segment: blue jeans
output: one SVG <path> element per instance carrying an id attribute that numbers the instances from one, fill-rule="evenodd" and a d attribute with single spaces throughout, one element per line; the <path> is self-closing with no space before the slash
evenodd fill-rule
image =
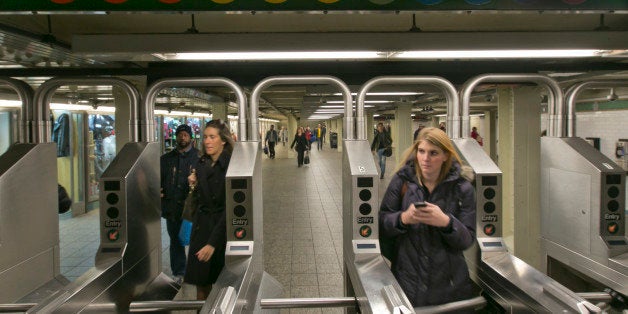
<path id="1" fill-rule="evenodd" d="M 380 169 L 381 171 L 380 176 L 384 176 L 386 165 L 386 158 L 383 153 L 384 153 L 385 148 L 382 148 L 377 150 L 377 154 L 379 162 Z"/>
<path id="2" fill-rule="evenodd" d="M 170 257 L 170 264 L 173 276 L 183 276 L 185 273 L 186 261 L 185 248 L 180 243 L 178 236 L 181 227 L 182 221 L 180 220 L 166 219 L 167 226 L 167 230 L 170 238 L 170 245 L 169 249 Z"/>

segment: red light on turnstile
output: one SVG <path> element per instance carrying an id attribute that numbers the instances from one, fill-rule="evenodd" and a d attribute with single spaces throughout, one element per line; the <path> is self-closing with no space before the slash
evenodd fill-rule
<path id="1" fill-rule="evenodd" d="M 236 239 L 242 239 L 246 237 L 246 229 L 242 228 L 238 228 L 234 231 L 234 235 Z"/>
<path id="2" fill-rule="evenodd" d="M 494 225 L 492 224 L 488 224 L 484 226 L 483 230 L 485 234 L 489 236 L 493 235 L 496 231 L 496 229 Z"/>
<path id="3" fill-rule="evenodd" d="M 110 229 L 107 234 L 109 241 L 117 241 L 119 238 L 119 231 L 116 229 Z"/>
<path id="4" fill-rule="evenodd" d="M 607 229 L 609 233 L 614 234 L 618 231 L 618 227 L 617 223 L 613 222 L 612 222 L 608 224 Z"/>
<path id="5" fill-rule="evenodd" d="M 372 230 L 371 227 L 367 226 L 362 226 L 359 231 L 360 235 L 363 237 L 368 237 L 372 234 Z"/>

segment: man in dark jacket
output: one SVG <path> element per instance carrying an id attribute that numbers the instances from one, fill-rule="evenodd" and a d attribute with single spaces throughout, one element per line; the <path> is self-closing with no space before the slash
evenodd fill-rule
<path id="1" fill-rule="evenodd" d="M 392 145 L 392 139 L 389 132 L 385 130 L 383 123 L 377 123 L 377 130 L 371 146 L 371 150 L 377 153 L 380 169 L 380 179 L 383 179 L 384 177 L 386 165 L 386 157 L 384 154 L 384 150 Z"/>
<path id="2" fill-rule="evenodd" d="M 408 298 L 415 307 L 441 304 L 471 298 L 473 290 L 463 252 L 475 242 L 475 197 L 473 188 L 470 182 L 461 176 L 460 160 L 451 144 L 438 148 L 434 145 L 421 146 L 423 130 L 419 135 L 419 140 L 407 157 L 407 162 L 392 178 L 381 204 L 380 211 L 380 237 L 394 239 L 394 248 L 391 260 L 391 269 Z M 427 128 L 429 133 L 438 133 L 438 139 L 442 142 L 449 142 L 445 133 L 435 128 Z M 424 207 L 415 207 L 415 202 L 424 202 Z"/>
<path id="3" fill-rule="evenodd" d="M 190 126 L 183 124 L 177 127 L 176 132 L 176 139 L 177 147 L 168 153 L 162 155 L 160 159 L 161 177 L 161 199 L 162 217 L 166 219 L 167 229 L 170 239 L 170 263 L 173 276 L 179 280 L 184 276 L 185 272 L 186 258 L 184 246 L 179 241 L 178 236 L 182 222 L 181 216 L 185 200 L 188 194 L 189 190 L 188 182 L 187 178 L 190 174 L 191 169 L 195 168 L 199 159 L 199 154 L 197 149 L 192 146 L 192 130 Z"/>

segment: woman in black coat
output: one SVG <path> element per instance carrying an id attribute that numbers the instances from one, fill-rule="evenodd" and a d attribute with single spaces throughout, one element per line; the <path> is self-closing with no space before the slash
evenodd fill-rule
<path id="1" fill-rule="evenodd" d="M 225 191 L 225 178 L 234 144 L 228 127 L 219 120 L 213 120 L 207 123 L 203 133 L 203 142 L 204 154 L 200 159 L 195 171 L 188 178 L 189 184 L 196 187 L 199 199 L 198 206 L 194 217 L 184 282 L 197 285 L 197 300 L 205 300 L 210 292 L 212 284 L 215 283 L 225 263 L 226 232 Z"/>
<path id="2" fill-rule="evenodd" d="M 417 141 L 405 152 L 402 164 L 391 180 L 380 207 L 380 236 L 394 239 L 394 246 L 391 269 L 408 298 L 415 307 L 441 304 L 471 298 L 473 289 L 463 251 L 471 246 L 475 240 L 475 197 L 474 190 L 470 182 L 461 176 L 461 161 L 447 135 L 439 128 L 424 128 L 419 134 Z M 424 206 L 415 207 L 415 202 L 424 202 Z"/>
<path id="3" fill-rule="evenodd" d="M 295 147 L 296 145 L 297 157 L 298 167 L 301 167 L 303 164 L 304 156 L 304 152 L 309 149 L 309 145 L 304 132 L 303 127 L 298 127 L 297 132 L 291 145 L 291 149 Z"/>

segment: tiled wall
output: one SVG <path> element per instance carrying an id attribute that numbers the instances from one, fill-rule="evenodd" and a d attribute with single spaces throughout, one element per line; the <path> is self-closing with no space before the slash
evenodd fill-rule
<path id="1" fill-rule="evenodd" d="M 590 137 L 596 137 L 600 138 L 600 151 L 612 160 L 616 161 L 615 152 L 615 145 L 619 138 L 628 139 L 628 111 L 624 110 L 617 110 L 615 111 L 597 111 L 577 113 L 576 122 L 576 136 L 583 138 Z"/>

